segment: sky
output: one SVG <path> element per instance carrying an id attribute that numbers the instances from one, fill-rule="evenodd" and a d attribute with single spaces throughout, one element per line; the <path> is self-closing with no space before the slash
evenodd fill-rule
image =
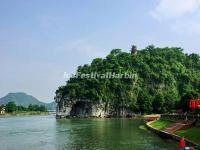
<path id="1" fill-rule="evenodd" d="M 200 54 L 200 0 L 106 0 L 50 0 L 1 0 L 0 3 L 0 98 L 10 92 L 25 92 L 36 97 L 40 100 L 46 102 L 53 101 L 55 90 L 61 85 L 65 84 L 64 72 L 69 73 L 75 73 L 77 66 L 90 63 L 95 57 L 105 57 L 112 49 L 119 48 L 124 51 L 128 52 L 133 44 L 140 49 L 152 44 L 158 47 L 179 47 L 183 48 L 185 53 L 195 53 Z"/>

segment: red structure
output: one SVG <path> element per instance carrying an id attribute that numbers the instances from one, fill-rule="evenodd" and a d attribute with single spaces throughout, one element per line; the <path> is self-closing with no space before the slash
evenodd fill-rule
<path id="1" fill-rule="evenodd" d="M 191 109 L 194 109 L 200 107 L 200 98 L 196 99 L 193 99 L 189 101 L 189 105 Z"/>

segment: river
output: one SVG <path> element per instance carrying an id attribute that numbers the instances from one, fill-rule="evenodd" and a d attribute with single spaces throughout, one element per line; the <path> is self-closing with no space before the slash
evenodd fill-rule
<path id="1" fill-rule="evenodd" d="M 0 118 L 0 150 L 66 150 L 80 150 L 102 150 L 106 149 L 111 150 L 151 150 L 176 150 L 178 146 L 177 142 L 160 138 L 150 131 L 144 128 L 141 120 L 125 119 L 74 119 L 56 120 L 54 116 L 28 116 L 26 117 L 12 117 Z"/>

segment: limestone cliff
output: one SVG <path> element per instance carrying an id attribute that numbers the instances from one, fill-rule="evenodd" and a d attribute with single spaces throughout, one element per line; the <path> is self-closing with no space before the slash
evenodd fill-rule
<path id="1" fill-rule="evenodd" d="M 132 111 L 124 109 L 120 109 L 116 110 L 113 106 L 106 105 L 105 103 L 101 102 L 92 102 L 88 100 L 70 100 L 66 98 L 66 99 L 59 100 L 59 102 L 57 98 L 57 118 L 63 118 L 74 117 L 81 118 L 96 117 L 100 118 L 109 117 L 131 117 L 135 114 Z"/>

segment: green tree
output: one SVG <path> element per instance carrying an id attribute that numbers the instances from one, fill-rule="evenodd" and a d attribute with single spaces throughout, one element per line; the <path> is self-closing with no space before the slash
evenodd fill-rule
<path id="1" fill-rule="evenodd" d="M 6 105 L 5 110 L 6 108 L 6 112 L 11 113 L 16 111 L 17 110 L 17 106 L 16 106 L 15 102 L 8 102 Z"/>
<path id="2" fill-rule="evenodd" d="M 23 106 L 17 106 L 17 111 L 27 111 L 27 108 Z"/>
<path id="3" fill-rule="evenodd" d="M 146 112 L 147 113 L 153 112 L 152 111 L 152 98 L 145 90 L 141 90 L 143 91 L 140 91 L 137 101 L 138 106 L 139 110 L 142 114 Z"/>
<path id="4" fill-rule="evenodd" d="M 199 93 L 200 85 L 200 58 L 198 54 L 193 54 L 189 55 L 183 53 L 183 49 L 174 47 L 170 48 L 169 47 L 159 48 L 152 45 L 141 50 L 137 50 L 136 45 L 132 47 L 131 53 L 122 52 L 122 49 L 114 49 L 104 58 L 97 58 L 93 60 L 91 64 L 87 64 L 78 67 L 77 72 L 78 73 L 90 74 L 91 72 L 104 73 L 108 72 L 123 73 L 128 72 L 137 74 L 137 80 L 127 79 L 122 79 L 80 78 L 70 78 L 63 86 L 58 88 L 55 99 L 56 99 L 60 107 L 65 101 L 88 100 L 92 102 L 105 102 L 106 108 L 110 107 L 118 111 L 126 109 L 137 112 L 147 113 L 156 112 L 160 113 L 171 112 L 171 110 L 181 108 L 187 111 L 186 103 L 188 103 L 184 97 L 186 93 L 191 92 Z M 137 51 L 137 55 L 131 55 Z M 32 105 L 30 109 L 36 109 Z"/>
<path id="5" fill-rule="evenodd" d="M 161 94 L 157 94 L 159 95 L 156 95 L 152 103 L 153 111 L 155 113 L 161 113 L 165 112 L 164 105 L 163 107 L 164 103 L 164 96 Z"/>

